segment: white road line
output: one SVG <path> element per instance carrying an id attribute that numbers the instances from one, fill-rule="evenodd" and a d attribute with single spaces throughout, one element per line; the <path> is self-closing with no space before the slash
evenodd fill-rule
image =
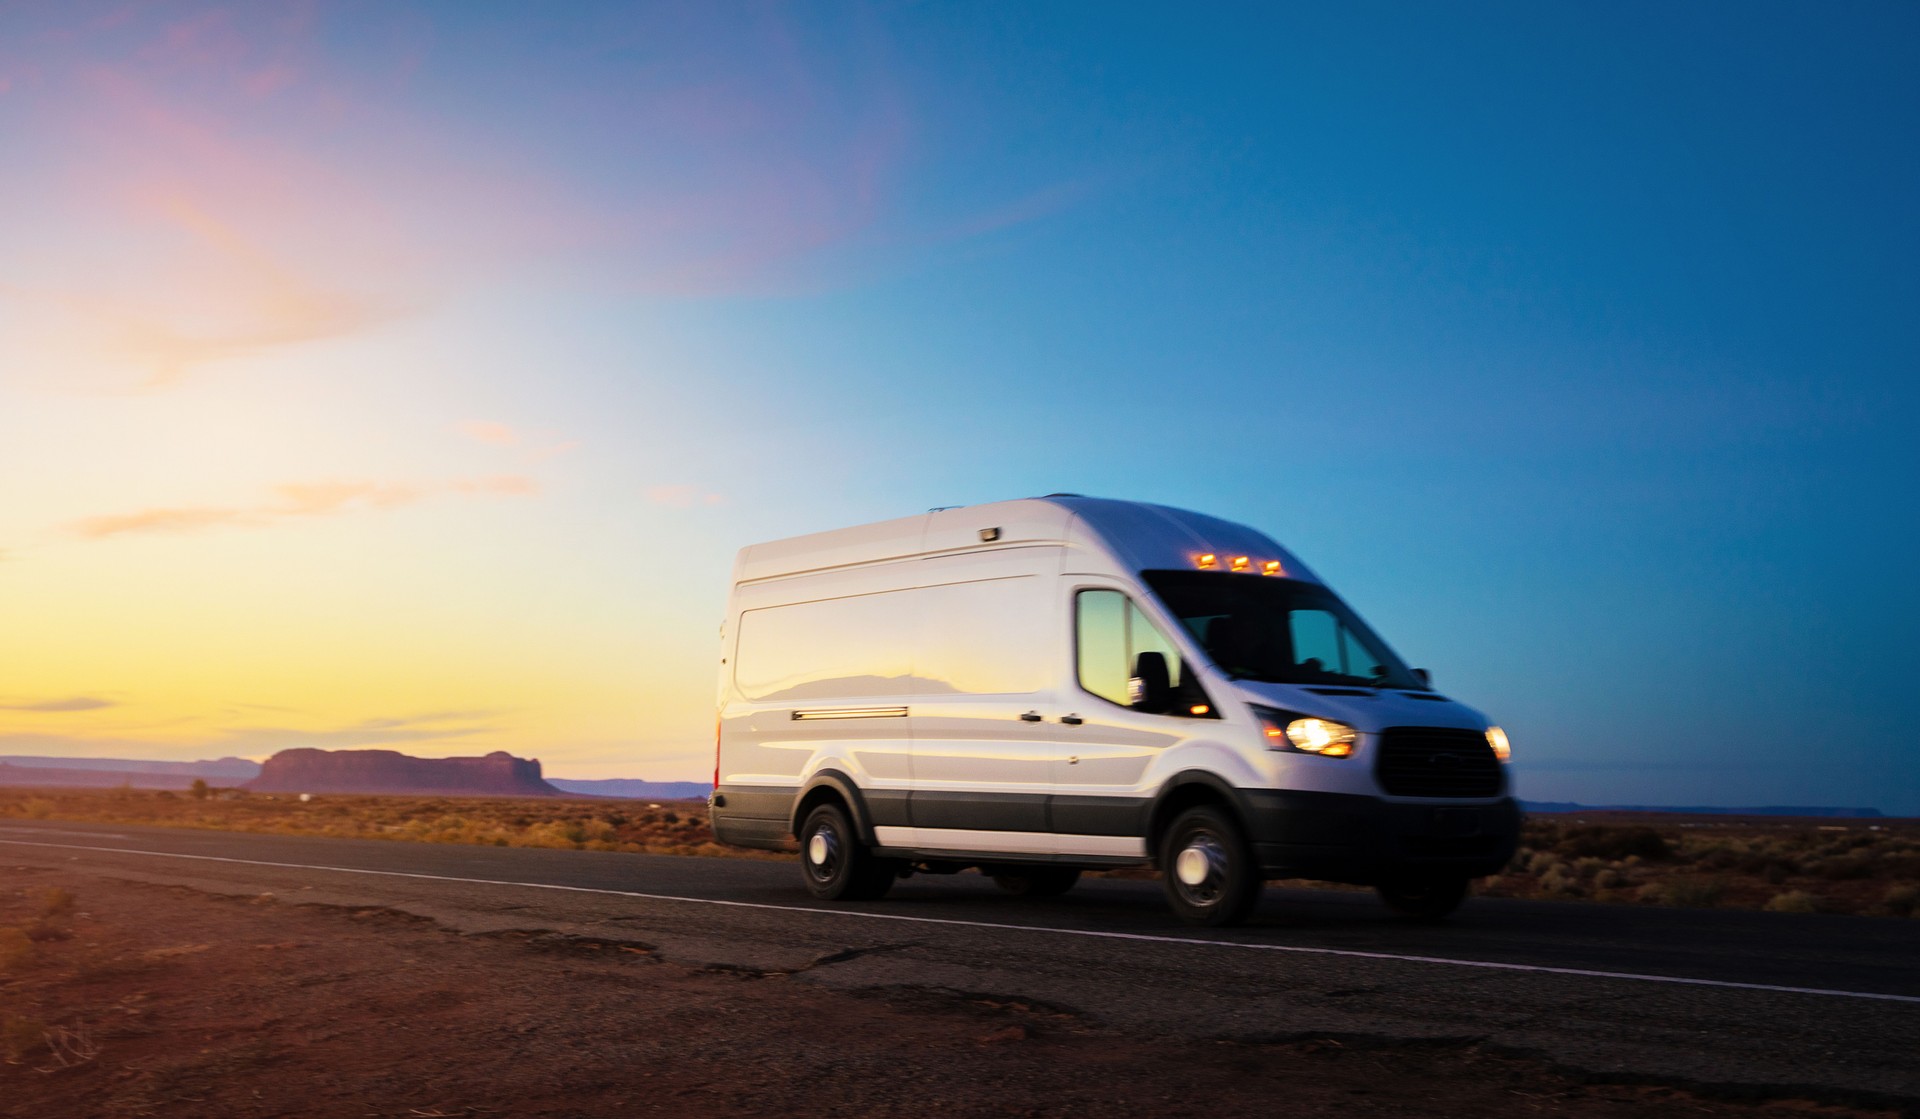
<path id="1" fill-rule="evenodd" d="M 1790 986 L 1670 976 L 1291 945 L 1269 944 L 1111 931 L 1032 926 L 967 920 L 690 897 L 558 884 L 450 876 L 94 846 L 0 839 L 0 845 L 76 850 L 259 866 L 470 884 L 518 887 L 780 912 L 1061 935 L 1090 938 L 1343 957 L 1694 986 L 1848 998 L 1920 1004 L 1920 996 Z"/>

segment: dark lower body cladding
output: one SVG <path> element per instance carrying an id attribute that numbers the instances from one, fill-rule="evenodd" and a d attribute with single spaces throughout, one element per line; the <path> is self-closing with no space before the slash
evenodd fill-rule
<path id="1" fill-rule="evenodd" d="M 1518 844 L 1521 814 L 1514 800 L 1462 803 L 1390 801 L 1367 795 L 1285 790 L 1237 789 L 1232 795 L 1264 875 L 1374 885 L 1415 876 L 1478 877 L 1498 872 L 1511 860 Z M 1149 802 L 1139 798 L 1065 797 L 907 793 L 859 794 L 853 808 L 857 826 L 896 825 L 1110 835 L 1141 835 L 1147 828 Z M 711 816 L 718 840 L 735 845 L 779 850 L 791 842 L 796 789 L 726 787 Z M 1085 860 L 1091 866 L 1127 860 Z"/>
<path id="2" fill-rule="evenodd" d="M 1511 797 L 1492 803 L 1460 804 L 1392 802 L 1365 795 L 1280 790 L 1242 790 L 1243 812 L 1254 847 L 1267 877 L 1291 877 L 1371 885 L 1411 875 L 1474 878 L 1499 872 L 1517 850 L 1522 815 Z"/>

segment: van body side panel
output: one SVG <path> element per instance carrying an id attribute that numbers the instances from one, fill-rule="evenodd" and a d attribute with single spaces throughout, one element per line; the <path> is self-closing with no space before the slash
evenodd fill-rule
<path id="1" fill-rule="evenodd" d="M 911 820 L 915 829 L 962 829 L 1047 834 L 1052 745 L 1043 713 L 1054 708 L 1058 660 L 1063 654 L 1055 623 L 1054 585 L 1061 555 L 1058 546 L 1016 546 L 991 553 L 934 557 L 920 561 L 924 610 L 914 648 L 916 694 L 912 700 L 913 773 Z M 1042 842 L 1033 853 L 1045 853 L 1051 846 Z"/>
<path id="2" fill-rule="evenodd" d="M 720 724 L 721 777 L 717 791 L 728 803 L 713 813 L 716 836 L 732 843 L 742 833 L 764 846 L 769 829 L 777 842 L 789 834 L 795 797 L 814 774 L 830 770 L 844 774 L 864 794 L 869 811 L 882 819 L 904 818 L 911 776 L 909 717 L 911 624 L 901 600 L 914 589 L 914 565 L 910 561 L 874 565 L 860 571 L 830 570 L 736 586 L 730 627 L 732 654 L 724 679 Z"/>

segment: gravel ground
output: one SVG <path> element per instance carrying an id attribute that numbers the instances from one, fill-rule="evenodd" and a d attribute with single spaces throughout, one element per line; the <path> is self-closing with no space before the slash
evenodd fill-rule
<path id="1" fill-rule="evenodd" d="M 1464 1042 L 1396 1043 L 1327 1036 L 1256 1044 L 1138 1037 L 1057 1006 L 929 987 L 849 992 L 795 980 L 799 973 L 844 962 L 829 957 L 787 969 L 725 969 L 673 962 L 643 943 L 524 932 L 465 934 L 388 910 L 288 904 L 270 896 L 246 900 L 64 871 L 19 868 L 0 887 L 0 1115 L 52 1119 L 68 1116 L 585 1116 L 691 1112 L 703 1115 L 1253 1116 L 1334 1114 L 1368 1116 L 1899 1115 L 1795 1098 L 1723 1099 L 1650 1083 L 1610 1083 L 1557 1071 L 1536 1060 Z"/>

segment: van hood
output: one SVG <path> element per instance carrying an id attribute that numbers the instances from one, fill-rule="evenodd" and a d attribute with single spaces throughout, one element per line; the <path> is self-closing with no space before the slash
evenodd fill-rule
<path id="1" fill-rule="evenodd" d="M 1482 712 L 1436 693 L 1386 689 L 1287 684 L 1241 679 L 1229 682 L 1238 697 L 1247 703 L 1275 708 L 1305 716 L 1335 720 L 1347 724 L 1364 733 L 1376 733 L 1388 727 L 1409 726 L 1483 730 L 1493 724 Z"/>

